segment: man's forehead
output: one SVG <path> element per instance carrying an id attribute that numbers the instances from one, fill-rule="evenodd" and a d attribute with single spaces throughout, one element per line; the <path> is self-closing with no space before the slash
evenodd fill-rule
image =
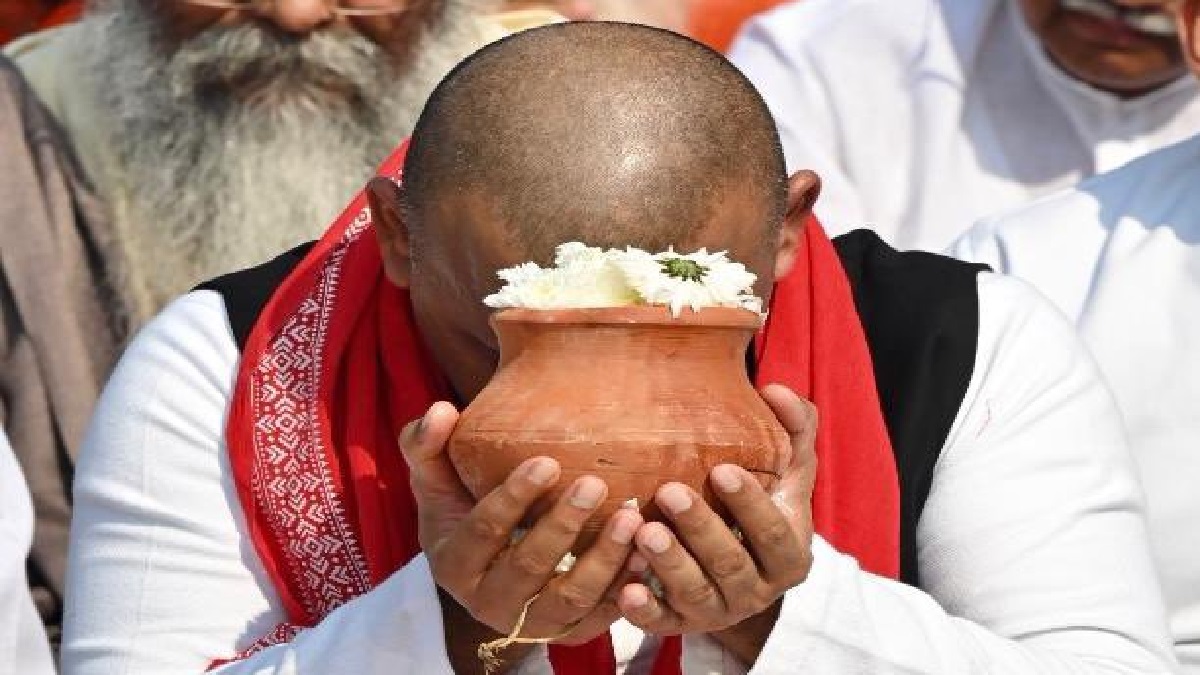
<path id="1" fill-rule="evenodd" d="M 496 283 L 494 271 L 530 261 L 543 265 L 552 264 L 555 246 L 570 241 L 580 241 L 589 245 L 621 248 L 628 246 L 646 248 L 642 241 L 663 241 L 660 230 L 676 232 L 680 235 L 660 247 L 673 246 L 677 251 L 690 252 L 702 248 L 728 251 L 732 257 L 751 266 L 763 260 L 763 255 L 770 252 L 773 229 L 763 224 L 770 216 L 750 191 L 733 191 L 724 199 L 716 200 L 711 207 L 703 212 L 704 221 L 667 227 L 656 223 L 643 223 L 640 235 L 632 233 L 623 238 L 602 227 L 591 228 L 583 215 L 578 226 L 562 232 L 538 232 L 538 223 L 519 224 L 507 221 L 495 205 L 478 193 L 459 193 L 456 197 L 442 200 L 435 210 L 430 234 L 437 239 L 434 245 L 459 280 L 486 288 Z"/>
<path id="2" fill-rule="evenodd" d="M 428 240 L 430 252 L 445 262 L 449 271 L 462 283 L 481 288 L 495 283 L 495 271 L 529 260 L 530 256 L 516 238 L 511 228 L 506 225 L 478 193 L 460 193 L 454 197 L 441 198 L 426 214 L 422 237 Z"/>

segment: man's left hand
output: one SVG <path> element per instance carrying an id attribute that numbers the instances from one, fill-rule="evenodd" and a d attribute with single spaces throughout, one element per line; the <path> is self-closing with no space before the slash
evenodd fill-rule
<path id="1" fill-rule="evenodd" d="M 812 564 L 811 543 L 812 531 L 811 498 L 816 469 L 815 453 L 816 407 L 780 385 L 770 385 L 760 392 L 791 437 L 791 457 L 775 495 L 769 494 L 749 471 L 733 465 L 718 465 L 710 475 L 711 484 L 741 530 L 741 540 L 693 489 L 678 483 L 667 483 L 656 492 L 656 503 L 671 521 L 678 536 L 662 522 L 642 525 L 635 539 L 642 561 L 633 561 L 634 568 L 646 564 L 662 584 L 663 598 L 657 598 L 645 584 L 631 583 L 622 589 L 617 602 L 626 619 L 646 632 L 658 634 L 710 633 L 743 660 L 753 662 L 770 632 L 782 593 L 805 580 Z"/>

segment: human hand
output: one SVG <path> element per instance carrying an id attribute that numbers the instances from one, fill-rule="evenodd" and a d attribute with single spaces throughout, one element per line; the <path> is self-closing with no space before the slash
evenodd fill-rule
<path id="1" fill-rule="evenodd" d="M 670 520 L 679 536 L 661 522 L 642 525 L 635 538 L 638 551 L 630 565 L 638 569 L 647 565 L 662 584 L 664 598 L 658 599 L 644 583 L 631 583 L 622 588 L 617 603 L 626 618 L 646 632 L 659 634 L 710 633 L 746 662 L 753 662 L 770 632 L 782 593 L 805 580 L 811 565 L 811 498 L 816 470 L 815 444 L 816 408 L 783 386 L 771 384 L 760 392 L 791 437 L 789 461 L 774 496 L 767 493 L 752 473 L 731 464 L 715 467 L 709 477 L 715 491 L 744 535 L 742 541 L 695 491 L 680 483 L 669 483 L 658 489 L 654 500 Z"/>
<path id="2" fill-rule="evenodd" d="M 632 538 L 643 522 L 638 511 L 622 509 L 613 515 L 591 549 L 581 554 L 569 572 L 556 574 L 556 567 L 572 546 L 586 521 L 605 498 L 608 488 L 599 478 L 587 476 L 577 479 L 558 502 L 515 543 L 511 540 L 529 508 L 560 479 L 559 463 L 547 457 L 532 458 L 519 465 L 501 485 L 476 503 L 460 480 L 444 449 L 459 416 L 452 404 L 435 403 L 423 418 L 405 427 L 400 443 L 409 465 L 413 492 L 418 506 L 420 541 L 437 583 L 472 619 L 504 635 L 513 628 L 530 598 L 538 597 L 529 607 L 520 635 L 535 637 L 565 636 L 557 641 L 570 644 L 587 641 L 607 630 L 620 615 L 615 603 L 616 592 L 629 577 L 624 565 L 632 549 Z"/>

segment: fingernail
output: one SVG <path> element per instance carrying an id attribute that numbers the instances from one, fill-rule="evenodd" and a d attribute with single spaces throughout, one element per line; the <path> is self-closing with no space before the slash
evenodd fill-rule
<path id="1" fill-rule="evenodd" d="M 610 534 L 612 540 L 616 543 L 622 545 L 628 545 L 632 540 L 635 533 L 640 525 L 640 519 L 628 513 L 618 512 Z"/>
<path id="2" fill-rule="evenodd" d="M 645 588 L 635 586 L 627 592 L 625 600 L 628 607 L 635 609 L 639 609 L 646 606 L 649 601 L 649 594 Z"/>
<path id="3" fill-rule="evenodd" d="M 547 458 L 533 458 L 525 462 L 521 469 L 528 480 L 538 486 L 544 486 L 549 484 L 557 477 L 558 471 L 557 463 Z"/>
<path id="4" fill-rule="evenodd" d="M 593 477 L 584 477 L 577 480 L 571 491 L 569 503 L 573 506 L 580 509 L 592 509 L 599 505 L 604 496 L 605 486 L 601 480 Z"/>
<path id="5" fill-rule="evenodd" d="M 419 418 L 413 431 L 413 441 L 420 441 L 426 429 L 428 412 L 420 418 Z"/>
<path id="6" fill-rule="evenodd" d="M 671 537 L 662 526 L 656 526 L 648 529 L 640 538 L 642 545 L 655 554 L 661 554 L 669 549 L 671 542 Z"/>
<path id="7" fill-rule="evenodd" d="M 682 485 L 678 484 L 669 484 L 664 486 L 658 491 L 657 500 L 662 507 L 672 514 L 679 514 L 688 510 L 692 505 L 693 500 L 688 489 Z"/>
<path id="8" fill-rule="evenodd" d="M 627 566 L 630 571 L 636 574 L 640 574 L 646 571 L 649 566 L 647 559 L 639 553 L 635 552 L 630 555 L 630 556 Z"/>
<path id="9" fill-rule="evenodd" d="M 722 491 L 728 493 L 733 493 L 739 491 L 742 486 L 742 481 L 741 472 L 735 467 L 731 465 L 719 465 L 712 470 L 711 477 L 714 484 Z"/>

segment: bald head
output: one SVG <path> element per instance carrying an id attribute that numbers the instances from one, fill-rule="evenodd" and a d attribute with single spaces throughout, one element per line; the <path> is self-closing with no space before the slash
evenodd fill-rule
<path id="1" fill-rule="evenodd" d="M 367 189 L 386 274 L 394 284 L 407 288 L 413 316 L 430 350 L 463 403 L 470 400 L 491 376 L 499 354 L 483 297 L 497 289 L 496 271 L 529 260 L 548 264 L 556 244 L 579 240 L 595 246 L 726 250 L 758 276 L 755 292 L 768 299 L 773 280 L 791 269 L 801 245 L 803 225 L 819 192 L 819 179 L 809 171 L 786 178 L 781 148 L 768 109 L 747 80 L 718 53 L 675 34 L 641 26 L 612 23 L 569 23 L 530 30 L 484 48 L 457 67 L 434 91 L 416 126 L 406 158 L 404 189 L 378 178 Z"/>
<path id="2" fill-rule="evenodd" d="M 472 201 L 528 258 L 547 259 L 555 244 L 576 239 L 600 246 L 634 245 L 650 249 L 690 246 L 709 227 L 741 228 L 768 248 L 784 207 L 786 192 L 784 163 L 775 128 L 764 102 L 746 79 L 718 53 L 679 35 L 638 25 L 611 23 L 568 23 L 526 31 L 482 49 L 454 70 L 433 93 L 415 129 L 405 168 L 407 217 L 417 248 L 426 228 L 437 228 L 441 236 L 464 224 L 446 216 L 445 204 L 459 200 Z"/>

